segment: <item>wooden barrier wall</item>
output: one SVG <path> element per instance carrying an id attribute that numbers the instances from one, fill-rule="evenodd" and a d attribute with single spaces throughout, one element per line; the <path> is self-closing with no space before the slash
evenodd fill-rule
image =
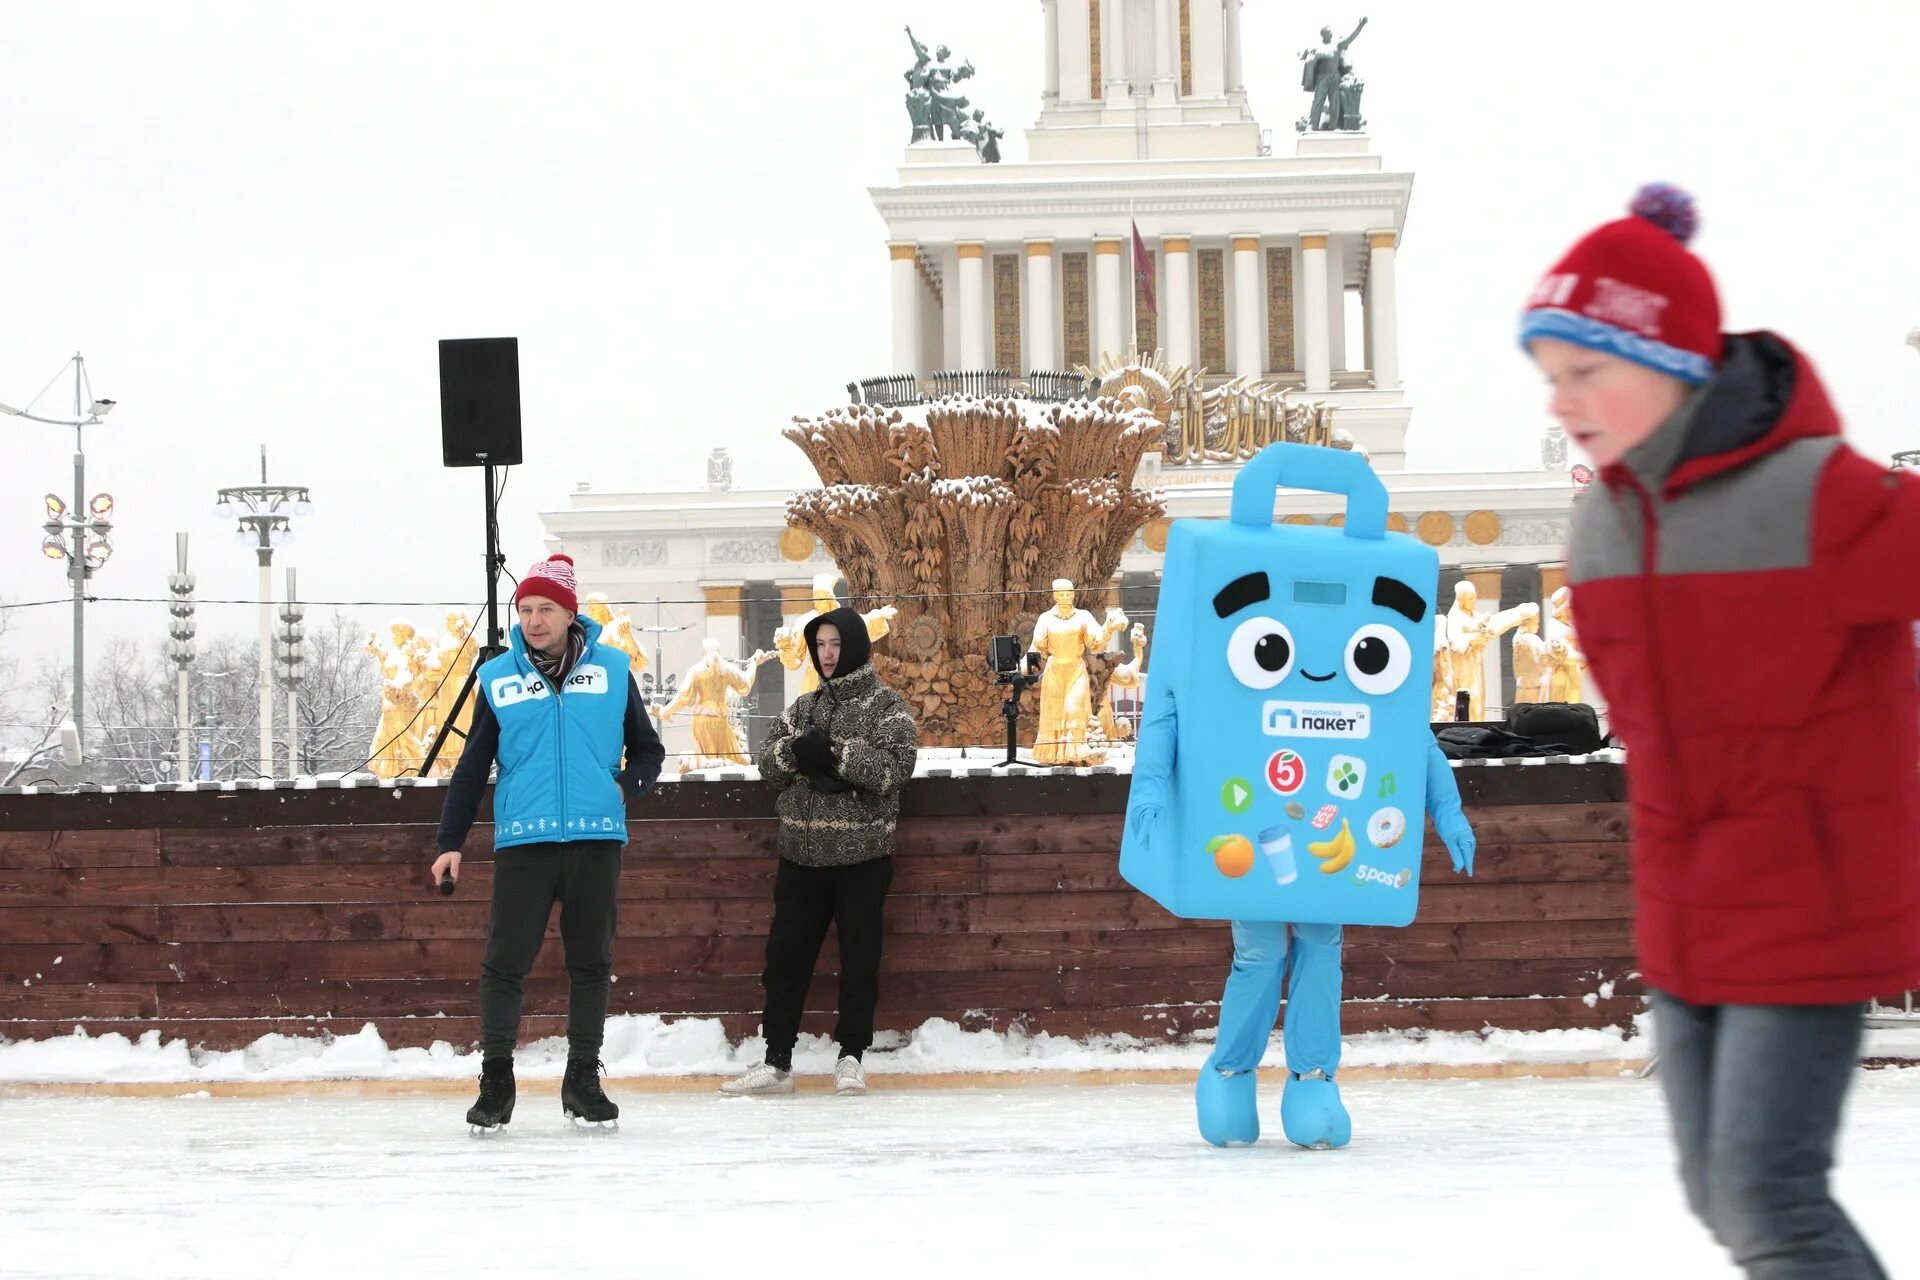
<path id="1" fill-rule="evenodd" d="M 270 1031 L 352 1033 L 371 1020 L 390 1045 L 472 1044 L 491 875 L 490 854 L 469 856 L 457 896 L 445 900 L 426 883 L 441 791 L 409 788 L 0 796 L 0 1038 L 158 1030 L 213 1048 L 239 1047 Z M 1116 861 L 1127 778 L 1059 776 L 917 780 L 908 790 L 889 917 L 879 1024 L 905 1031 L 936 1015 L 969 1026 L 1172 1038 L 1212 1024 L 1231 949 L 1224 925 L 1176 920 L 1118 879 Z M 1348 931 L 1346 1028 L 1526 1029 L 1623 1024 L 1636 1010 L 1624 808 L 1616 765 L 1463 768 L 1459 775 L 1479 839 L 1478 876 L 1462 881 L 1429 836 L 1419 921 L 1408 928 Z M 775 859 L 771 791 L 761 783 L 671 783 L 634 807 L 621 894 L 612 1012 L 719 1018 L 736 1038 L 755 1030 Z M 525 1039 L 563 1033 L 566 985 L 557 934 L 552 932 L 527 989 Z M 831 1030 L 836 958 L 829 940 L 804 1029 Z M 467 847 L 487 850 L 491 828 L 480 826 Z"/>

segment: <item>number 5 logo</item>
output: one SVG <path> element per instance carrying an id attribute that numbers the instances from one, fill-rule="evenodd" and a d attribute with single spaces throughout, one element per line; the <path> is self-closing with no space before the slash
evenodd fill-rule
<path id="1" fill-rule="evenodd" d="M 1304 783 L 1306 775 L 1306 764 L 1299 754 L 1290 750 L 1282 750 L 1273 754 L 1267 763 L 1266 778 L 1271 788 L 1280 795 L 1292 795 L 1298 792 Z"/>

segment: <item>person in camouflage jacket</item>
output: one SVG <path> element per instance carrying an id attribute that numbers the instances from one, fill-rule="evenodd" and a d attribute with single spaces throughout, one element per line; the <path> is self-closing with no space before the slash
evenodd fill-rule
<path id="1" fill-rule="evenodd" d="M 885 896 L 890 885 L 900 793 L 915 769 L 918 730 L 904 697 L 880 682 L 870 662 L 870 643 L 862 617 L 850 608 L 839 608 L 816 617 L 805 627 L 806 644 L 823 683 L 789 707 L 760 753 L 761 776 L 778 788 L 779 858 L 765 972 L 765 1060 L 721 1087 L 728 1094 L 790 1093 L 792 1055 L 817 958 L 829 924 L 835 928 L 840 952 L 837 1093 L 865 1092 L 862 1056 L 871 1043 L 877 999 Z"/>

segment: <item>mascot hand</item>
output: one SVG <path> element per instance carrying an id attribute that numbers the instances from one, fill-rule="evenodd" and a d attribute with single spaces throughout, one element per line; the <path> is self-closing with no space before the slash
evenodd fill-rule
<path id="1" fill-rule="evenodd" d="M 1472 876 L 1476 844 L 1476 838 L 1464 816 L 1456 813 L 1444 819 L 1436 820 L 1435 827 L 1450 855 L 1454 871 Z"/>
<path id="2" fill-rule="evenodd" d="M 1165 809 L 1162 804 L 1152 801 L 1145 801 L 1133 807 L 1129 812 L 1127 822 L 1128 833 L 1144 846 L 1151 847 L 1154 833 L 1164 817 Z"/>

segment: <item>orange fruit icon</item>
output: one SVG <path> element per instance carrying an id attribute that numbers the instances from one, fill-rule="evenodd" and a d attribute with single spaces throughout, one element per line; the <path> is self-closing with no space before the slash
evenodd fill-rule
<path id="1" fill-rule="evenodd" d="M 1208 845 L 1209 851 L 1213 854 L 1217 869 L 1224 875 L 1237 878 L 1246 874 L 1252 869 L 1255 859 L 1255 851 L 1252 842 L 1244 835 L 1232 834 L 1213 838 Z"/>

